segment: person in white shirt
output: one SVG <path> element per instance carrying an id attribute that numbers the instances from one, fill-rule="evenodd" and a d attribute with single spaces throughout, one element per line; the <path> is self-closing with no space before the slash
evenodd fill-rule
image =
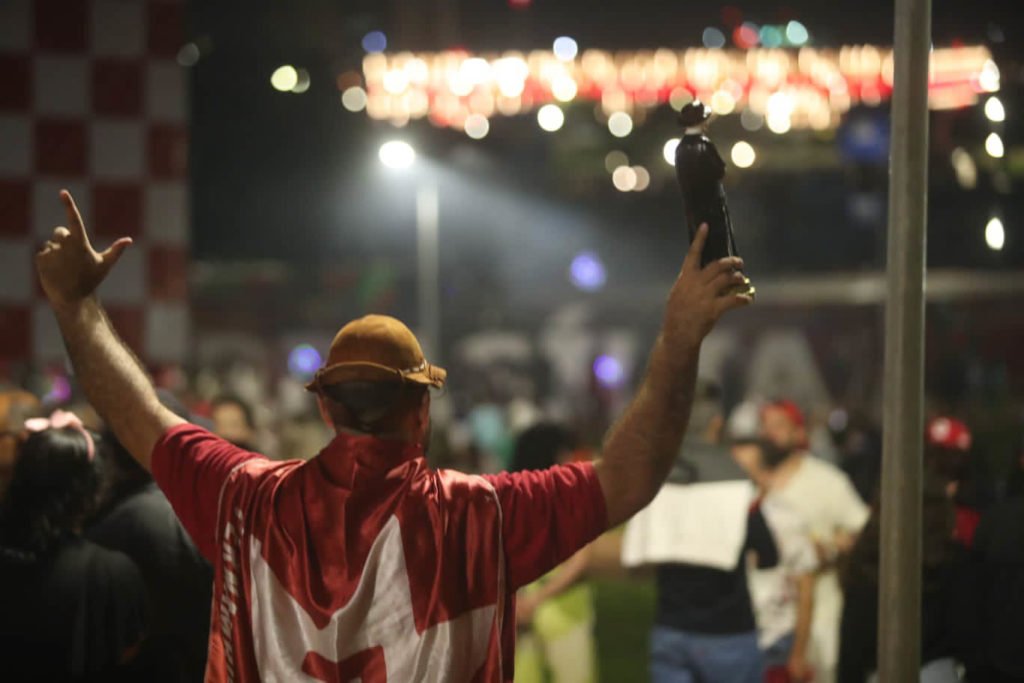
<path id="1" fill-rule="evenodd" d="M 803 414 L 792 401 L 778 400 L 763 405 L 761 412 L 764 463 L 768 471 L 765 478 L 766 502 L 784 507 L 796 514 L 806 523 L 815 547 L 819 565 L 814 590 L 810 645 L 808 659 L 815 683 L 832 683 L 835 679 L 839 645 L 839 623 L 842 611 L 842 593 L 836 570 L 837 560 L 850 550 L 857 535 L 869 517 L 869 510 L 843 471 L 807 452 L 807 436 Z"/>
<path id="2" fill-rule="evenodd" d="M 757 487 L 761 511 L 776 541 L 779 552 L 779 563 L 776 567 L 760 569 L 748 562 L 748 583 L 758 630 L 758 643 L 764 657 L 766 676 L 772 676 L 776 670 L 783 670 L 786 679 L 794 683 L 811 680 L 812 676 L 807 657 L 813 611 L 813 597 L 818 558 L 807 524 L 802 517 L 776 497 L 764 498 L 770 473 L 765 464 L 759 404 L 747 401 L 733 410 L 727 425 L 727 433 L 733 458 L 745 471 Z"/>

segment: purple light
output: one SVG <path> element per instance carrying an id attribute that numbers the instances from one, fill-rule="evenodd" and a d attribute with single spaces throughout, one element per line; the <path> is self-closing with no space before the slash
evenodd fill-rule
<path id="1" fill-rule="evenodd" d="M 379 53 L 384 51 L 387 46 L 387 39 L 385 34 L 378 30 L 367 33 L 362 40 L 362 46 L 367 53 Z"/>
<path id="2" fill-rule="evenodd" d="M 624 383 L 625 373 L 620 361 L 612 356 L 602 354 L 595 359 L 593 366 L 593 372 L 598 382 L 603 386 L 607 388 L 618 388 Z"/>
<path id="3" fill-rule="evenodd" d="M 575 286 L 585 291 L 596 291 L 603 287 L 606 281 L 606 273 L 604 265 L 598 256 L 592 252 L 582 252 L 573 259 L 570 268 L 571 279 Z"/>
<path id="4" fill-rule="evenodd" d="M 291 373 L 298 376 L 309 376 L 315 373 L 320 367 L 322 363 L 322 359 L 319 353 L 315 348 L 308 344 L 300 344 L 291 351 L 288 358 L 288 366 Z"/>
<path id="5" fill-rule="evenodd" d="M 51 384 L 49 392 L 43 398 L 43 402 L 49 404 L 62 404 L 70 400 L 72 394 L 70 383 L 67 377 L 57 374 L 51 375 Z"/>

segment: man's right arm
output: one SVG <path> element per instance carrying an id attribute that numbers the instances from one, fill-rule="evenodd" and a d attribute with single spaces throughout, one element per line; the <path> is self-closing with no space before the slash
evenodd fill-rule
<path id="1" fill-rule="evenodd" d="M 646 373 L 634 399 L 606 438 L 601 459 L 595 465 L 605 498 L 609 525 L 615 526 L 627 520 L 651 501 L 663 483 L 679 450 L 687 425 L 695 388 L 700 345 L 717 320 L 725 311 L 750 303 L 750 296 L 729 293 L 729 289 L 742 282 L 742 259 L 730 257 L 700 267 L 701 255 L 707 236 L 707 227 L 702 225 L 690 248 L 678 277 L 670 293 L 661 331 L 651 353 Z"/>
<path id="2" fill-rule="evenodd" d="M 148 377 L 135 357 L 117 336 L 94 293 L 131 241 L 124 237 L 104 252 L 97 252 L 92 248 L 81 217 L 70 194 L 64 190 L 60 196 L 67 213 L 68 225 L 56 228 L 51 238 L 35 258 L 42 286 L 56 315 L 78 381 L 91 404 L 109 425 L 119 440 L 143 467 L 149 469 L 150 454 L 159 437 L 170 428 L 185 422 L 161 404 Z"/>

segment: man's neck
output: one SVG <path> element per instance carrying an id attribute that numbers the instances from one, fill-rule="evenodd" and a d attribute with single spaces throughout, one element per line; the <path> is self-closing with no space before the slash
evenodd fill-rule
<path id="1" fill-rule="evenodd" d="M 699 126 L 689 127 L 684 130 L 684 135 L 703 135 L 704 132 L 703 127 Z"/>

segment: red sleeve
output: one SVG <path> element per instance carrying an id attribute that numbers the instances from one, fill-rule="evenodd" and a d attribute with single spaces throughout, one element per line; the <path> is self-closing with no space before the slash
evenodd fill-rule
<path id="1" fill-rule="evenodd" d="M 547 470 L 485 475 L 496 491 L 502 511 L 504 543 L 510 587 L 516 589 L 533 581 L 561 563 L 606 530 L 607 516 L 604 497 L 595 469 L 591 463 L 572 463 L 551 468 Z"/>
<path id="2" fill-rule="evenodd" d="M 263 456 L 243 450 L 195 425 L 187 423 L 168 429 L 155 445 L 151 458 L 151 474 L 171 504 L 177 516 L 204 557 L 209 561 L 214 562 L 217 516 L 221 489 L 228 476 L 236 466 L 250 459 Z"/>

